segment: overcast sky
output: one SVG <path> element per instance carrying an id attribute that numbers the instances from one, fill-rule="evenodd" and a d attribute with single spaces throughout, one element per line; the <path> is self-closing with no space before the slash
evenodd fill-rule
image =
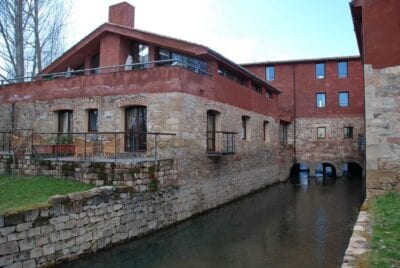
<path id="1" fill-rule="evenodd" d="M 215 50 L 238 63 L 272 60 L 358 55 L 358 51 L 349 8 L 349 0 L 126 0 L 135 7 L 135 27 L 140 29 L 191 41 L 207 46 Z M 119 0 L 72 0 L 73 6 L 69 23 L 67 43 L 69 48 L 100 25 L 108 20 L 108 6 L 120 2 Z"/>

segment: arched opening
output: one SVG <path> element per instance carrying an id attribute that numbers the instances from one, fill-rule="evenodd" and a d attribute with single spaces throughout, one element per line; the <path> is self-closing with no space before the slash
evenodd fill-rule
<path id="1" fill-rule="evenodd" d="M 343 165 L 343 176 L 354 177 L 356 177 L 361 178 L 363 174 L 363 170 L 362 166 L 357 163 L 354 162 L 350 162 Z"/>
<path id="2" fill-rule="evenodd" d="M 316 170 L 316 176 L 325 176 L 336 177 L 336 170 L 335 166 L 329 163 L 321 163 L 317 165 Z"/>
<path id="3" fill-rule="evenodd" d="M 298 184 L 303 186 L 307 186 L 309 182 L 309 174 L 310 170 L 307 164 L 303 163 L 296 163 L 298 164 L 293 165 L 290 171 L 291 183 L 294 184 Z"/>

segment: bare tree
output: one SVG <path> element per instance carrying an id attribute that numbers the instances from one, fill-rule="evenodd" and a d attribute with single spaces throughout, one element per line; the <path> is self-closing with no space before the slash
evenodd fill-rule
<path id="1" fill-rule="evenodd" d="M 65 48 L 64 43 L 66 22 L 70 9 L 69 1 L 57 0 L 0 0 L 0 57 L 3 62 L 0 61 L 0 78 L 5 80 L 16 79 L 23 82 L 23 76 L 34 76 L 50 63 L 63 52 Z"/>

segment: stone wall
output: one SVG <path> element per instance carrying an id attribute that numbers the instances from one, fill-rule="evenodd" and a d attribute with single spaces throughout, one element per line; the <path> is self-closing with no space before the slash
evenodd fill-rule
<path id="1" fill-rule="evenodd" d="M 364 119 L 361 117 L 345 117 L 341 118 L 302 118 L 296 119 L 296 161 L 299 163 L 304 163 L 308 165 L 311 173 L 315 172 L 316 166 L 320 163 L 331 163 L 335 168 L 338 176 L 341 176 L 343 164 L 351 162 L 356 163 L 364 167 L 363 155 L 358 148 L 358 135 L 364 135 Z M 344 138 L 344 127 L 353 127 L 353 138 Z M 317 127 L 325 128 L 326 138 L 317 138 Z"/>
<path id="2" fill-rule="evenodd" d="M 32 159 L 30 155 L 16 157 L 15 174 L 23 176 L 30 176 L 45 175 L 65 179 L 77 180 L 83 183 L 99 186 L 107 185 L 120 186 L 132 186 L 138 192 L 149 191 L 149 185 L 156 188 L 178 184 L 177 176 L 177 172 L 174 168 L 174 160 L 145 161 L 136 163 L 104 162 L 66 161 Z M 13 167 L 14 166 L 12 156 L 0 155 L 0 174 L 10 174 Z"/>
<path id="3" fill-rule="evenodd" d="M 365 65 L 364 70 L 365 79 L 366 115 L 366 152 L 367 156 L 366 160 L 367 170 L 367 197 L 381 195 L 388 191 L 400 191 L 400 91 L 400 66 L 377 69 L 373 69 L 371 65 Z"/>
<path id="4" fill-rule="evenodd" d="M 156 192 L 148 192 L 136 193 L 134 187 L 124 187 L 104 186 L 85 192 L 53 197 L 49 199 L 50 205 L 24 211 L 9 212 L 0 216 L 0 266 L 18 266 L 31 267 L 51 265 L 58 262 L 74 259 L 81 255 L 88 254 L 120 242 L 137 237 L 170 225 L 254 191 L 279 181 L 286 176 L 286 172 L 282 173 L 280 164 L 272 167 L 263 167 L 242 172 L 234 177 L 222 174 L 219 178 L 177 187 L 166 186 L 161 188 Z"/>
<path id="5" fill-rule="evenodd" d="M 125 113 L 125 108 L 134 105 L 147 106 L 147 131 L 152 132 L 162 132 L 175 133 L 176 137 L 172 139 L 166 139 L 160 144 L 164 147 L 160 151 L 172 149 L 179 180 L 183 182 L 191 182 L 217 179 L 221 174 L 234 176 L 238 173 L 249 170 L 278 165 L 281 154 L 279 143 L 279 121 L 275 117 L 257 113 L 219 102 L 185 93 L 142 93 L 134 94 L 107 96 L 28 102 L 19 102 L 15 104 L 15 128 L 32 128 L 34 132 L 49 132 L 57 130 L 57 111 L 62 110 L 73 110 L 73 132 L 79 132 L 86 131 L 87 123 L 87 109 L 98 109 L 99 115 L 99 132 L 110 131 L 124 131 Z M 218 111 L 220 119 L 219 130 L 237 132 L 235 139 L 236 151 L 234 155 L 222 156 L 215 158 L 208 157 L 206 150 L 207 110 Z M 9 120 L 9 107 L 0 106 L 0 128 L 6 127 Z M 250 133 L 248 140 L 241 139 L 242 116 L 250 117 L 248 133 Z M 263 133 L 264 121 L 268 121 L 267 135 L 269 138 L 265 142 Z"/>

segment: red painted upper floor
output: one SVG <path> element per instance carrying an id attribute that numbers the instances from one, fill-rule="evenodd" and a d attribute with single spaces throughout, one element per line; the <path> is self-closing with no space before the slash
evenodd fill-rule
<path id="1" fill-rule="evenodd" d="M 350 5 L 355 30 L 360 51 L 362 55 L 365 64 L 371 64 L 375 68 L 382 68 L 400 65 L 400 0 L 353 0 Z"/>
<path id="2" fill-rule="evenodd" d="M 284 110 L 289 112 L 295 117 L 326 117 L 349 116 L 363 116 L 364 109 L 363 73 L 361 61 L 359 57 L 339 57 L 337 58 L 328 58 L 301 60 L 267 62 L 247 64 L 243 66 L 260 77 L 263 77 L 267 82 L 280 89 L 282 92 L 279 97 L 279 106 Z"/>
<path id="3" fill-rule="evenodd" d="M 5 85 L 0 87 L 0 103 L 8 103 L 16 101 L 43 100 L 61 98 L 69 98 L 136 93 L 179 92 L 197 95 L 259 113 L 278 116 L 278 95 L 280 91 L 246 69 L 207 47 L 189 42 L 139 30 L 134 28 L 134 7 L 124 2 L 110 7 L 109 12 L 109 22 L 100 26 L 44 69 L 34 82 Z"/>

